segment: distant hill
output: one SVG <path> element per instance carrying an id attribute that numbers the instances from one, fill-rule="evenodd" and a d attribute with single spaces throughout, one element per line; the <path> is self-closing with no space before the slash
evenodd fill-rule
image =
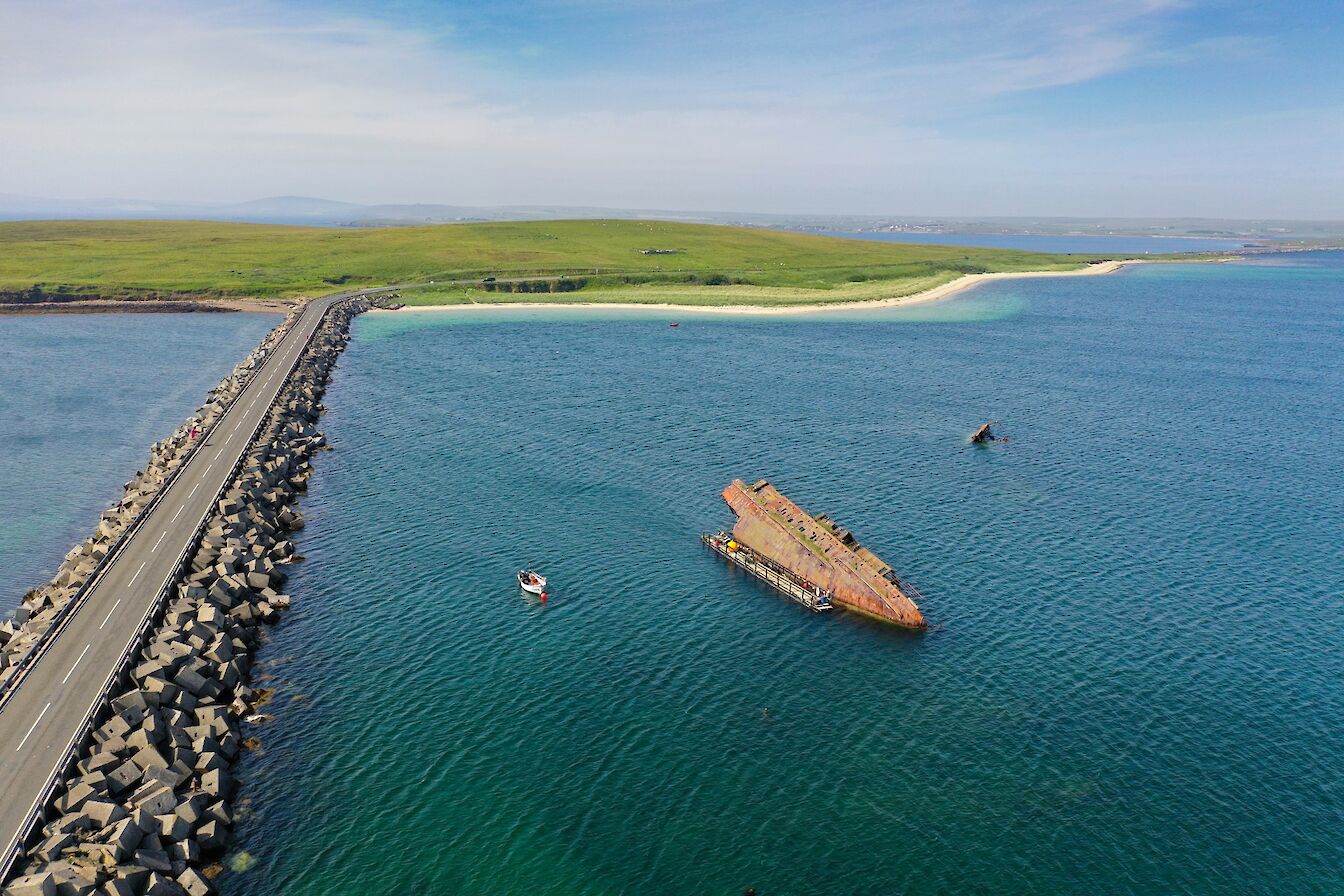
<path id="1" fill-rule="evenodd" d="M 483 206 L 424 203 L 359 204 L 314 197 L 282 196 L 228 203 L 215 203 L 112 198 L 65 200 L 0 193 L 0 221 L 75 219 L 182 219 L 337 227 L 380 227 L 500 221 L 609 219 L 648 220 L 732 225 L 812 232 L 907 232 L 941 234 L 1003 234 L 1220 237 L 1263 241 L 1344 240 L 1344 221 L 1226 220 L 1197 218 L 1145 219 L 1131 218 L 814 215 L 617 208 L 536 204 L 532 205 Z"/>
<path id="2" fill-rule="evenodd" d="M 608 218 L 679 220 L 707 223 L 726 223 L 744 216 L 667 211 L 543 205 L 483 207 L 426 203 L 364 205 L 312 197 L 290 196 L 269 197 L 234 203 L 210 203 L 111 198 L 64 200 L 0 193 L 0 221 L 76 219 L 181 219 L 324 226 L 406 226 L 441 223 Z"/>

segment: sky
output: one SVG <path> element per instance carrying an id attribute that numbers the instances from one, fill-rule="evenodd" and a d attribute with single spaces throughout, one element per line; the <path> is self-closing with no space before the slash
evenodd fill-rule
<path id="1" fill-rule="evenodd" d="M 879 0 L 740 2 L 697 0 L 494 0 L 490 2 L 133 2 L 0 0 L 0 193 L 60 198 L 127 197 L 163 200 L 235 201 L 274 195 L 306 195 L 359 203 L 536 204 L 809 214 L 1344 218 L 1344 3 L 1339 0 Z"/>

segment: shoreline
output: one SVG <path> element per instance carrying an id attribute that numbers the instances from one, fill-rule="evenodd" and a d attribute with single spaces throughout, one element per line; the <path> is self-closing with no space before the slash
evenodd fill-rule
<path id="1" fill-rule="evenodd" d="M 168 299 L 158 300 L 100 300 L 23 303 L 0 303 L 0 315 L 43 314 L 172 313 L 229 313 L 236 312 L 287 313 L 296 304 L 279 300 L 239 299 L 181 300 Z"/>
<path id="2" fill-rule="evenodd" d="M 129 892 L 174 883 L 164 892 L 212 894 L 239 817 L 234 771 L 243 753 L 261 747 L 257 726 L 270 717 L 259 712 L 273 693 L 254 672 L 267 631 L 291 605 L 291 596 L 279 592 L 289 578 L 287 566 L 302 559 L 293 543 L 304 526 L 300 505 L 318 453 L 329 446 L 317 425 L 331 372 L 349 340 L 350 321 L 370 304 L 358 294 L 336 294 L 313 306 L 295 308 L 207 397 L 206 403 L 167 440 L 153 444 L 150 464 L 126 485 L 127 496 L 102 515 L 95 535 L 75 547 L 56 578 L 28 592 L 36 611 L 0 628 L 7 654 L 2 693 L 7 715 L 21 705 L 37 724 L 58 701 L 47 686 L 42 710 L 22 698 L 44 684 L 52 650 L 102 614 L 93 608 L 111 587 L 105 575 L 155 551 L 171 530 L 183 548 L 171 542 L 161 565 L 133 599 L 108 635 L 114 648 L 131 639 L 105 676 L 93 655 L 71 687 L 100 688 L 90 705 L 85 694 L 67 697 L 66 714 L 52 712 L 48 725 L 79 725 L 58 755 L 59 740 L 29 746 L 26 789 L 5 812 L 0 840 L 0 888 L 6 893 L 53 893 L 56 882 L 80 881 L 82 892 Z M 147 552 L 147 522 L 159 501 L 177 501 L 180 514 L 200 484 L 207 486 L 181 527 L 165 529 Z M 198 477 L 189 495 L 173 487 L 178 475 Z M 215 459 L 200 472 L 208 439 Z M 206 479 L 227 449 L 227 466 Z M 11 753 L 21 752 L 30 739 L 25 734 Z M 21 727 L 6 733 L 7 750 Z M 159 816 L 177 819 L 173 825 L 158 825 Z M 132 762 L 124 776 L 109 772 Z M 57 611 L 51 595 L 65 600 Z"/>
<path id="3" fill-rule="evenodd" d="M 1151 263 L 1147 258 L 1099 262 L 1077 270 L 965 274 L 950 282 L 907 295 L 883 299 L 785 305 L 776 307 L 756 305 L 728 305 L 722 306 L 663 303 L 609 302 L 544 302 L 540 301 L 427 305 L 408 305 L 395 309 L 374 308 L 370 313 L 445 313 L 486 310 L 521 309 L 645 310 L 663 312 L 669 311 L 740 316 L 792 316 L 856 310 L 867 311 L 921 304 L 942 300 L 987 282 L 1018 279 L 1088 276 L 1109 274 L 1129 265 Z"/>

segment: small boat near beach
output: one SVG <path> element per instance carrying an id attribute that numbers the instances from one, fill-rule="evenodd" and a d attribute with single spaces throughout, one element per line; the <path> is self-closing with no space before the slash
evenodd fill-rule
<path id="1" fill-rule="evenodd" d="M 544 594 L 547 580 L 537 572 L 530 570 L 521 570 L 517 574 L 519 584 L 522 589 L 530 593 L 540 595 Z"/>

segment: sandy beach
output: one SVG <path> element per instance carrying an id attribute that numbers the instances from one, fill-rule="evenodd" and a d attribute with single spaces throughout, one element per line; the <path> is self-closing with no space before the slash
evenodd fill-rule
<path id="1" fill-rule="evenodd" d="M 942 300 L 988 282 L 1016 279 L 1088 276 L 1112 273 L 1127 265 L 1146 263 L 1145 258 L 1096 263 L 1077 270 L 967 274 L 951 282 L 915 293 L 885 299 L 778 306 L 706 306 L 685 304 L 612 302 L 516 302 L 427 305 L 408 305 L 398 309 L 374 309 L 371 313 L 386 314 L 460 312 L 469 311 L 519 309 L 611 309 L 734 315 L 783 316 L 816 314 L 838 311 L 862 311 L 914 305 Z"/>

